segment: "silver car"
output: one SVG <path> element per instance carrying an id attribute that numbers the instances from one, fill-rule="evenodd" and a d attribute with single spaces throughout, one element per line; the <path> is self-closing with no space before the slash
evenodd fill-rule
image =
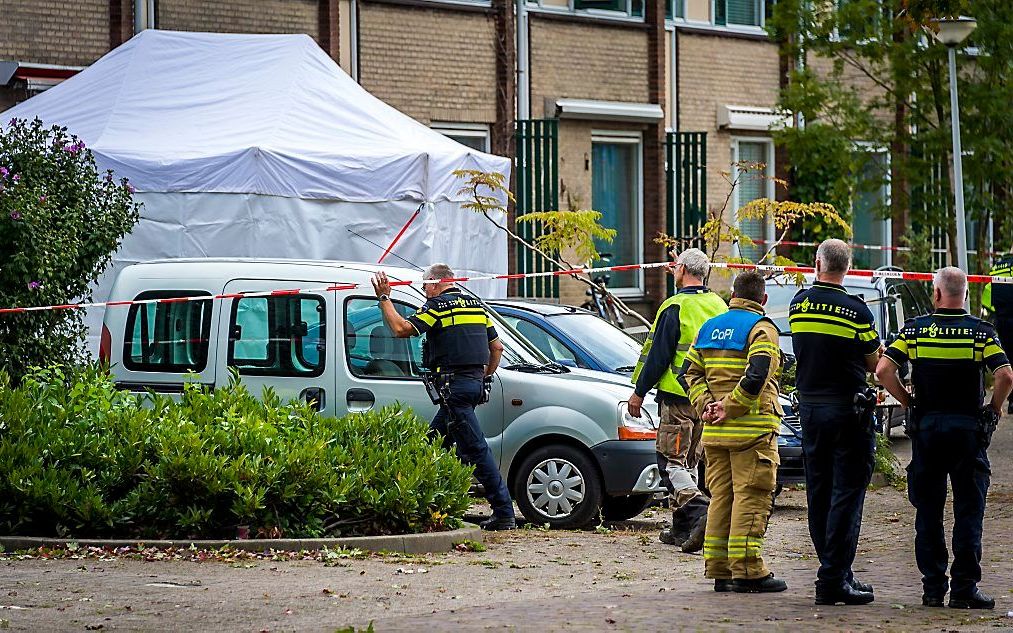
<path id="1" fill-rule="evenodd" d="M 196 380 L 211 387 L 225 383 L 233 369 L 254 394 L 269 386 L 283 397 L 316 402 L 321 413 L 340 416 L 398 402 L 413 408 L 421 418 L 430 419 L 436 412 L 420 380 L 421 339 L 394 339 L 384 324 L 369 281 L 379 267 L 361 263 L 254 259 L 160 260 L 126 267 L 116 279 L 109 301 L 207 296 L 208 300 L 137 304 L 108 308 L 104 321 L 100 354 L 109 361 L 119 386 L 135 391 L 181 392 L 185 381 Z M 632 418 L 627 414 L 628 378 L 553 364 L 490 310 L 505 348 L 490 402 L 477 410 L 484 433 L 523 515 L 530 522 L 562 528 L 581 527 L 601 517 L 623 519 L 638 515 L 661 485 L 654 449 L 657 407 L 648 402 L 643 419 Z M 417 286 L 398 286 L 390 296 L 403 315 L 412 314 L 426 299 Z M 383 268 L 392 279 L 421 280 L 416 270 Z M 244 293 L 292 289 L 300 292 L 244 297 Z"/>

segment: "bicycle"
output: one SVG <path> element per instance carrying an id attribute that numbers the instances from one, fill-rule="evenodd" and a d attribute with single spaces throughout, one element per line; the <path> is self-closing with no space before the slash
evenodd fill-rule
<path id="1" fill-rule="evenodd" d="M 588 297 L 581 307 L 594 313 L 604 320 L 620 328 L 625 328 L 622 314 L 618 308 L 612 295 L 607 292 L 607 288 L 610 281 L 611 275 L 607 273 L 602 273 L 592 278 L 592 286 L 584 292 Z M 603 253 L 600 260 L 607 264 L 611 258 L 611 254 Z"/>

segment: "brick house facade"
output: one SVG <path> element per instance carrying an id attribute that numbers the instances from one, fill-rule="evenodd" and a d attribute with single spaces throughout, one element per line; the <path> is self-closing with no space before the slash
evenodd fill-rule
<path id="1" fill-rule="evenodd" d="M 530 119 L 558 119 L 558 206 L 602 209 L 621 237 L 612 247 L 617 261 L 656 261 L 666 255 L 653 238 L 668 227 L 665 133 L 675 131 L 708 132 L 708 165 L 699 167 L 707 181 L 706 208 L 720 207 L 728 189 L 721 173 L 729 171 L 737 152 L 755 153 L 770 146 L 768 131 L 719 124 L 719 110 L 731 105 L 773 110 L 781 79 L 778 47 L 762 32 L 764 2 L 757 0 L 528 0 L 521 23 L 512 0 L 237 0 L 81 0 L 71 3 L 48 0 L 0 0 L 0 71 L 0 109 L 14 103 L 88 64 L 130 37 L 138 26 L 191 31 L 309 33 L 339 64 L 373 94 L 416 119 L 476 148 L 514 156 L 516 108 L 521 104 Z M 650 314 L 667 292 L 662 271 L 617 278 L 625 296 L 645 314 Z M 581 303 L 584 286 L 564 280 L 559 291 L 562 302 Z M 135 5 L 155 9 L 144 24 L 135 26 Z"/>

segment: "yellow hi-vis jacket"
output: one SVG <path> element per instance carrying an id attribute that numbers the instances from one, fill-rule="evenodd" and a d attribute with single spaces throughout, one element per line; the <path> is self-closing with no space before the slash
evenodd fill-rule
<path id="1" fill-rule="evenodd" d="M 677 378 L 682 368 L 688 351 L 701 325 L 710 318 L 727 311 L 727 307 L 721 297 L 707 288 L 682 289 L 660 305 L 649 333 L 643 345 L 640 357 L 630 380 L 636 385 L 652 352 L 663 354 L 668 366 L 656 384 L 659 391 L 683 397 L 687 396 L 684 388 Z M 655 349 L 655 340 L 658 327 L 663 314 L 672 309 L 678 320 L 679 339 L 674 349 Z"/>
<path id="2" fill-rule="evenodd" d="M 688 361 L 682 378 L 686 384 L 691 402 L 702 417 L 708 403 L 721 401 L 728 417 L 719 424 L 705 423 L 702 440 L 705 445 L 734 447 L 748 443 L 765 434 L 777 431 L 783 411 L 778 401 L 778 377 L 781 364 L 781 355 L 778 343 L 779 333 L 774 323 L 761 316 L 765 313 L 759 303 L 733 297 L 730 311 L 705 323 L 687 357 Z"/>

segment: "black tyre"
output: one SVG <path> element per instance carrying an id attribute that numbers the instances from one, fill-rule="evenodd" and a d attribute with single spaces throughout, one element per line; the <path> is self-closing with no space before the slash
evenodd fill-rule
<path id="1" fill-rule="evenodd" d="M 553 444 L 536 450 L 525 458 L 517 469 L 513 484 L 514 499 L 527 521 L 538 526 L 548 524 L 551 528 L 566 529 L 581 528 L 589 524 L 598 516 L 603 500 L 603 486 L 600 476 L 591 456 L 586 452 L 567 445 Z"/>
<path id="2" fill-rule="evenodd" d="M 648 494 L 633 494 L 635 495 L 607 497 L 604 500 L 602 508 L 602 516 L 605 521 L 623 521 L 634 518 L 643 512 L 651 502 L 652 495 Z"/>

